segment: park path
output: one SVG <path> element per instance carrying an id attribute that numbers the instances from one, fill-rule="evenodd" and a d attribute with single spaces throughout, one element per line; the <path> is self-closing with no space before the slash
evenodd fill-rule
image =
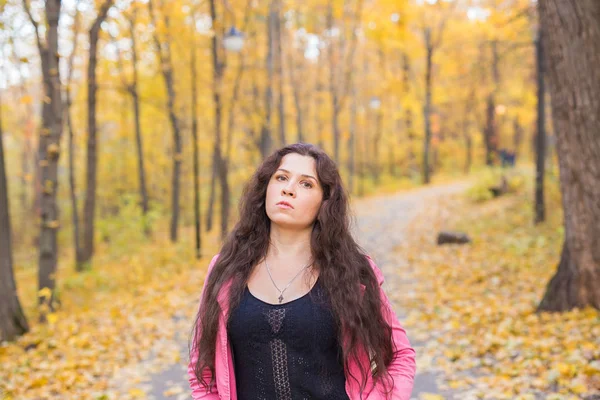
<path id="1" fill-rule="evenodd" d="M 397 269 L 405 265 L 404 260 L 398 259 L 398 252 L 393 249 L 404 240 L 405 230 L 414 218 L 423 208 L 431 205 L 438 199 L 463 192 L 468 186 L 467 182 L 453 183 L 426 187 L 406 192 L 373 196 L 365 199 L 359 199 L 352 206 L 356 218 L 353 229 L 359 244 L 372 256 L 382 270 L 386 279 L 383 287 L 388 294 L 398 290 L 406 290 L 410 285 L 410 278 L 403 278 Z M 151 373 L 156 366 L 149 360 L 121 371 L 121 379 L 117 381 L 123 384 L 127 381 L 138 380 L 136 387 L 142 387 L 148 394 L 147 399 L 172 399 L 181 400 L 190 398 L 187 383 L 187 330 L 183 329 L 176 339 L 181 350 L 181 362 Z M 413 398 L 418 399 L 420 393 L 442 393 L 436 384 L 436 375 L 427 371 L 418 371 L 413 392 Z M 402 323 L 406 313 L 395 304 L 395 312 Z M 411 343 L 416 350 L 418 359 L 419 348 L 425 344 L 411 339 Z M 188 326 L 186 317 L 178 316 L 183 322 L 182 326 Z M 411 333 L 408 329 L 407 334 L 411 338 Z M 128 390 L 123 386 L 120 390 Z"/>
<path id="2" fill-rule="evenodd" d="M 464 192 L 469 186 L 469 182 L 461 182 L 427 187 L 408 192 L 372 197 L 359 201 L 355 207 L 356 223 L 355 233 L 359 243 L 374 259 L 384 274 L 385 280 L 383 286 L 386 293 L 403 292 L 410 290 L 412 278 L 406 276 L 399 271 L 406 263 L 394 249 L 405 240 L 406 228 L 425 207 L 431 207 L 438 199 Z M 450 395 L 441 390 L 436 383 L 436 375 L 431 372 L 417 368 L 417 374 L 411 398 L 418 399 L 420 394 L 441 394 Z M 420 348 L 426 344 L 413 339 L 409 328 L 407 334 L 417 354 L 417 361 L 419 361 Z M 392 301 L 401 325 L 407 313 Z"/>

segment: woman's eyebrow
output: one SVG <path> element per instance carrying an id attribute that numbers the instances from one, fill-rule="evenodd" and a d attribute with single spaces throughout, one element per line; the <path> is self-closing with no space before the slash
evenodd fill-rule
<path id="1" fill-rule="evenodd" d="M 303 177 L 309 178 L 313 179 L 318 182 L 316 178 L 310 175 L 302 174 L 300 175 Z M 285 169 L 279 168 L 278 171 L 282 171 L 287 173 L 291 173 L 291 172 Z"/>

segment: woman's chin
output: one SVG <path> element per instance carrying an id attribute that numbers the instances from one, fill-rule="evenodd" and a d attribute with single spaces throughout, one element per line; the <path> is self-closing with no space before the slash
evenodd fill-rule
<path id="1" fill-rule="evenodd" d="M 271 219 L 271 223 L 281 229 L 292 230 L 302 230 L 308 228 L 309 226 L 308 224 L 302 221 L 298 221 L 286 215 L 282 216 L 276 215 Z"/>

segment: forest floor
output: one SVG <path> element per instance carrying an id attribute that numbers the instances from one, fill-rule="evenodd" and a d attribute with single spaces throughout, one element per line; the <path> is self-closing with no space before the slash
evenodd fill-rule
<path id="1" fill-rule="evenodd" d="M 384 287 L 417 353 L 418 372 L 412 397 L 421 400 L 456 399 L 591 399 L 600 392 L 600 313 L 589 309 L 560 314 L 535 314 L 535 310 L 559 258 L 563 235 L 558 197 L 550 191 L 548 222 L 534 226 L 529 187 L 496 199 L 485 199 L 487 182 L 473 188 L 465 181 L 370 197 L 353 202 L 358 240 L 383 271 L 386 278 Z M 94 268 L 84 273 L 73 274 L 70 267 L 59 270 L 63 308 L 51 316 L 49 325 L 32 324 L 32 331 L 13 343 L 0 344 L 0 399 L 189 399 L 187 376 L 187 344 L 208 262 L 218 249 L 218 239 L 210 237 L 204 244 L 204 257 L 195 261 L 187 232 L 176 245 L 157 234 L 152 244 L 137 244 L 127 232 L 100 243 Z M 436 246 L 435 239 L 439 230 L 465 231 L 474 241 L 467 245 Z M 35 299 L 35 267 L 19 271 L 19 294 L 22 299 Z M 29 316 L 34 305 L 25 301 Z"/>

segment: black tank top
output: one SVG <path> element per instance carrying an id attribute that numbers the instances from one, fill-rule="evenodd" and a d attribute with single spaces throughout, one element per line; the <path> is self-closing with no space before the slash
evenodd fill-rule
<path id="1" fill-rule="evenodd" d="M 349 400 L 345 390 L 345 379 L 342 361 L 342 352 L 337 339 L 337 327 L 319 277 L 311 291 L 304 296 L 286 303 L 273 305 L 254 297 L 246 286 L 240 305 L 231 312 L 228 327 L 228 331 L 233 351 L 237 395 L 239 400 Z"/>

